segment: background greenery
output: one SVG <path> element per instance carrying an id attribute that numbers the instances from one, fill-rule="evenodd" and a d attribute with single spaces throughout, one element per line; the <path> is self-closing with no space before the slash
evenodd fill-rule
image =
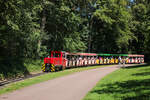
<path id="1" fill-rule="evenodd" d="M 21 69 L 27 69 L 23 66 L 25 61 L 24 59 L 38 59 L 45 56 L 52 50 L 58 50 L 72 52 L 84 52 L 107 53 L 125 53 L 142 54 L 146 55 L 146 61 L 150 55 L 150 0 L 21 0 L 11 0 L 3 1 L 5 0 L 0 0 L 0 69 L 0 73 L 7 73 L 8 70 L 12 71 L 16 68 L 14 65 L 19 63 Z"/>
<path id="2" fill-rule="evenodd" d="M 37 60 L 30 59 L 26 59 L 22 60 L 24 59 L 20 60 L 16 59 L 11 59 L 11 62 L 10 60 L 8 64 L 8 62 L 4 62 L 1 64 L 0 65 L 0 80 L 10 79 L 19 78 L 27 77 L 27 75 L 39 73 L 41 73 L 41 65 L 43 64 L 43 60 L 35 59 Z"/>

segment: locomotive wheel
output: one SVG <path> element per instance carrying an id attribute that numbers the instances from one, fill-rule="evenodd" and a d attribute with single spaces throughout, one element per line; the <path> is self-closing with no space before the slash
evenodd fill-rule
<path id="1" fill-rule="evenodd" d="M 62 70 L 62 66 L 55 66 L 55 71 L 58 71 Z"/>

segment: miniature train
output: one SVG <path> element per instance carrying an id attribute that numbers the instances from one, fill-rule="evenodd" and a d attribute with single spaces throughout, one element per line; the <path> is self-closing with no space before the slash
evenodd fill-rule
<path id="1" fill-rule="evenodd" d="M 116 64 L 124 62 L 124 63 L 129 64 L 133 64 L 138 63 L 136 64 L 144 63 L 144 55 L 122 54 L 105 54 L 89 53 L 72 53 L 61 51 L 51 51 L 51 54 L 49 56 L 44 58 L 44 63 L 42 67 L 42 71 L 45 72 L 52 72 L 65 69 L 68 68 L 76 67 L 81 66 L 100 65 L 103 64 Z"/>

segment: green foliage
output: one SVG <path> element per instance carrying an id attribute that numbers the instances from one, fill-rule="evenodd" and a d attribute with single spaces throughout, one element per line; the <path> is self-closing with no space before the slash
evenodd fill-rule
<path id="1" fill-rule="evenodd" d="M 146 0 L 144 3 L 144 1 L 140 2 L 138 1 L 134 2 L 137 4 L 132 5 L 132 12 L 131 12 L 133 17 L 130 29 L 134 34 L 134 35 L 136 38 L 137 39 L 133 39 L 133 40 L 130 44 L 131 49 L 132 47 L 132 52 L 136 53 L 147 54 L 145 55 L 150 54 L 146 51 L 148 50 L 147 46 L 148 47 L 147 41 L 149 40 L 148 37 L 149 32 L 148 29 L 149 23 L 148 25 L 149 21 L 149 12 L 150 10 L 148 6 L 149 5 Z"/>
<path id="2" fill-rule="evenodd" d="M 95 11 L 93 15 L 93 27 L 96 32 L 97 32 L 96 36 L 94 36 L 93 41 L 94 41 L 97 36 L 98 40 L 97 38 L 93 45 L 96 45 L 96 52 L 100 52 L 119 53 L 128 53 L 128 49 L 129 41 L 131 41 L 134 36 L 132 32 L 130 30 L 129 25 L 131 18 L 132 18 L 130 14 L 124 5 L 118 5 L 117 2 L 116 2 L 112 0 L 108 1 L 106 0 L 105 3 L 106 4 L 102 4 L 105 2 L 100 2 L 100 8 Z M 97 46 L 98 42 L 101 45 Z"/>
<path id="3" fill-rule="evenodd" d="M 10 1 L 2 2 L 0 3 L 2 11 L 0 19 L 1 19 L 1 21 L 0 25 L 2 25 L 3 26 L 0 31 L 1 35 L 1 40 L 3 40 L 2 46 L 1 47 L 3 51 L 1 52 L 4 58 L 5 57 L 14 57 L 12 56 L 21 57 L 27 57 L 31 56 L 31 53 L 34 57 L 33 52 L 35 53 L 36 48 L 37 46 L 37 42 L 39 38 L 40 30 L 39 31 L 40 26 L 38 22 L 37 24 L 38 17 L 37 19 L 37 13 L 39 9 L 37 6 L 36 2 L 28 3 L 29 2 L 28 0 L 24 1 L 12 0 L 8 0 Z"/>
<path id="4" fill-rule="evenodd" d="M 47 55 L 49 50 L 60 50 L 74 52 L 84 52 L 89 50 L 89 52 L 120 53 L 143 53 L 147 50 L 149 42 L 149 9 L 149 3 L 147 0 L 139 1 L 137 0 L 132 2 L 124 0 L 92 0 L 82 1 L 74 0 L 76 1 L 70 0 L 53 1 L 45 0 L 27 0 L 23 1 L 15 0 L 10 0 L 6 2 L 0 2 L 1 8 L 0 12 L 1 17 L 0 28 L 0 39 L 1 43 L 0 47 L 2 51 L 1 54 L 2 55 L 1 59 L 4 59 L 8 57 L 25 57 L 36 58 Z"/>
<path id="5" fill-rule="evenodd" d="M 7 61 L 5 60 L 4 62 L 4 59 L 0 65 L 1 66 L 0 69 L 0 80 L 8 79 L 12 78 L 16 78 L 25 77 L 27 75 L 32 73 L 32 72 L 36 73 L 34 72 L 41 72 L 41 66 L 43 62 L 43 60 L 39 60 L 27 59 L 19 59 L 21 60 L 15 59 L 7 59 Z M 10 67 L 7 67 L 8 66 Z"/>

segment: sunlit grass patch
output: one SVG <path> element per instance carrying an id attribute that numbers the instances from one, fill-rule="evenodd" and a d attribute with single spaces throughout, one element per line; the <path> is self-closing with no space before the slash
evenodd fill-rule
<path id="1" fill-rule="evenodd" d="M 150 66 L 148 65 L 144 66 L 138 66 L 126 68 L 123 68 L 112 73 L 105 77 L 100 81 L 97 84 L 85 97 L 84 100 L 150 100 Z"/>

